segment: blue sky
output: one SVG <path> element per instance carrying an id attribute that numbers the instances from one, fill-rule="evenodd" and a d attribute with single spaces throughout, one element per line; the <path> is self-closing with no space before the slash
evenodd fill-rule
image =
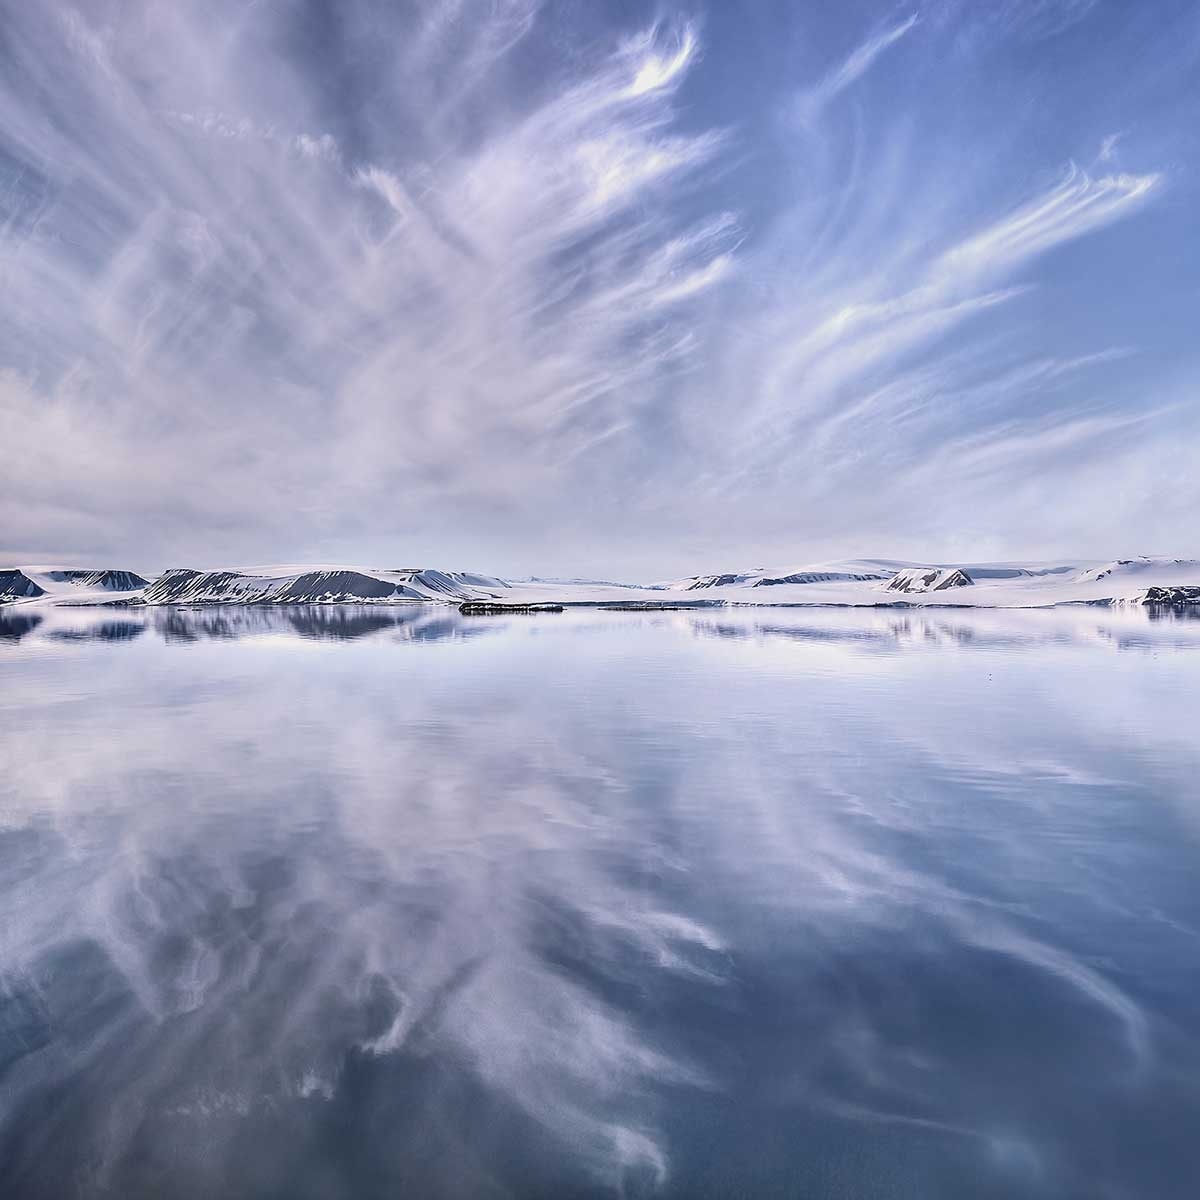
<path id="1" fill-rule="evenodd" d="M 1196 166 L 1200 144 L 1200 5 L 1037 0 L 909 5 L 838 3 L 657 4 L 173 2 L 0 5 L 0 254 L 5 302 L 0 331 L 0 555 L 18 561 L 69 560 L 145 568 L 307 560 L 644 577 L 871 554 L 938 560 L 1200 552 L 1195 516 L 1200 509 L 1200 242 Z"/>

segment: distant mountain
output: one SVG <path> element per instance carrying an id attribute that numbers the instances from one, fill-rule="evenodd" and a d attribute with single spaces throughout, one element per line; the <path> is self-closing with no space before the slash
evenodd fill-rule
<path id="1" fill-rule="evenodd" d="M 747 571 L 700 575 L 652 586 L 667 590 L 703 590 L 736 586 L 757 587 L 772 587 L 788 585 L 805 585 L 817 583 L 874 582 L 889 580 L 897 570 L 910 564 L 886 560 L 844 560 L 779 571 L 758 568 Z"/>
<path id="2" fill-rule="evenodd" d="M 38 606 L 378 605 L 428 603 L 500 602 L 506 610 L 548 605 L 613 606 L 642 610 L 705 605 L 899 607 L 949 605 L 988 608 L 1034 608 L 1077 603 L 1190 608 L 1200 603 L 1200 560 L 1143 556 L 1109 561 L 1067 560 L 1025 563 L 917 563 L 883 559 L 846 559 L 775 569 L 719 572 L 646 585 L 538 578 L 510 581 L 477 573 L 419 568 L 372 568 L 305 564 L 217 570 L 173 569 L 151 581 L 131 570 L 22 566 L 0 569 L 0 604 Z"/>
<path id="3" fill-rule="evenodd" d="M 46 572 L 47 577 L 58 582 L 67 582 L 83 588 L 97 588 L 109 591 L 133 591 L 146 587 L 150 581 L 132 571 L 107 569 L 96 570 L 65 568 Z"/>
<path id="4" fill-rule="evenodd" d="M 1143 556 L 1110 561 L 1061 560 L 1048 562 L 916 563 L 884 559 L 845 559 L 774 571 L 762 568 L 697 575 L 655 585 L 660 606 L 670 601 L 660 593 L 702 592 L 711 603 L 767 605 L 837 606 L 950 604 L 974 607 L 1040 607 L 1074 603 L 1105 604 L 1188 605 L 1192 591 L 1200 584 L 1200 559 Z"/>
<path id="5" fill-rule="evenodd" d="M 896 573 L 885 586 L 885 591 L 914 594 L 945 591 L 954 588 L 974 586 L 974 579 L 961 568 L 941 567 L 943 568 L 907 568 Z"/>
<path id="6" fill-rule="evenodd" d="M 1194 575 L 1200 567 L 1200 560 L 1145 556 L 1140 556 L 1135 558 L 1115 560 L 1081 572 L 1077 577 L 1079 582 L 1097 582 L 1107 579 L 1137 577 L 1150 573 L 1189 573 Z"/>
<path id="7" fill-rule="evenodd" d="M 170 570 L 148 585 L 137 599 L 143 604 L 254 604 L 267 603 L 290 604 L 367 603 L 386 601 L 406 601 L 494 599 L 504 594 L 509 585 L 501 580 L 473 574 L 414 569 L 391 571 L 369 571 L 340 568 L 308 570 L 278 574 L 243 573 L 234 571 L 201 571 L 183 568 Z"/>
<path id="8" fill-rule="evenodd" d="M 18 568 L 0 569 L 0 604 L 13 600 L 31 598 L 45 595 L 45 590 Z"/>
<path id="9" fill-rule="evenodd" d="M 765 576 L 755 580 L 753 586 L 760 587 L 782 586 L 792 584 L 806 584 L 836 582 L 866 582 L 883 580 L 888 578 L 887 574 L 870 573 L 804 571 L 798 571 L 786 575 L 773 577 Z"/>

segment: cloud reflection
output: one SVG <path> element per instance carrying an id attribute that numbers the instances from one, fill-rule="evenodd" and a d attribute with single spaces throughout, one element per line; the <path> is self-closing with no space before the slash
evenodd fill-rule
<path id="1" fill-rule="evenodd" d="M 13 1194 L 209 1195 L 237 1184 L 253 1195 L 362 1195 L 364 1179 L 409 1179 L 422 1196 L 690 1193 L 721 1169 L 770 1189 L 788 1179 L 818 1189 L 824 1167 L 802 1151 L 816 1139 L 850 1179 L 895 1130 L 924 1130 L 908 1160 L 951 1185 L 975 1178 L 977 1195 L 1089 1194 L 1101 1135 L 1073 1105 L 1082 1088 L 1127 1156 L 1102 1168 L 1121 1184 L 1146 1175 L 1134 1146 L 1165 1113 L 1198 1110 L 1184 1067 L 1200 1062 L 1189 984 L 1199 926 L 1170 797 L 1200 767 L 1187 712 L 1170 703 L 1193 658 L 1110 655 L 1096 617 L 981 616 L 975 637 L 969 619 L 883 614 L 565 614 L 560 618 L 459 621 L 453 614 L 351 613 L 229 609 L 140 614 L 148 634 L 118 646 L 30 635 L 8 651 L 0 746 L 7 768 L 0 789 L 0 1039 L 2 1171 Z M 1187 1158 L 1178 1119 L 1160 1129 L 1162 1170 Z"/>

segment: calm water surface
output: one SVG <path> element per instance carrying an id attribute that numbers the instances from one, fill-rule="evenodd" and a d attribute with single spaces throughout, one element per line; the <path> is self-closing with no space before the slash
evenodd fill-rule
<path id="1" fill-rule="evenodd" d="M 1100 612 L 980 614 L 778 610 L 467 619 L 425 608 L 362 609 L 10 612 L 0 618 L 0 1189 L 3 1197 L 333 1198 L 416 1197 L 1158 1198 L 1196 1196 L 1200 1153 L 1200 622 Z"/>

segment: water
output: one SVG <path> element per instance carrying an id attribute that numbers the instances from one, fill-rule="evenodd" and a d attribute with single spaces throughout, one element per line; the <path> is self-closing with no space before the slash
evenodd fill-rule
<path id="1" fill-rule="evenodd" d="M 443 608 L 57 612 L 36 623 L 11 610 L 0 619 L 0 1189 L 4 1197 L 671 1197 L 1193 1197 L 1200 1172 L 1200 737 L 1200 622 L 1105 613 L 864 613 L 798 610 L 465 619 Z"/>

